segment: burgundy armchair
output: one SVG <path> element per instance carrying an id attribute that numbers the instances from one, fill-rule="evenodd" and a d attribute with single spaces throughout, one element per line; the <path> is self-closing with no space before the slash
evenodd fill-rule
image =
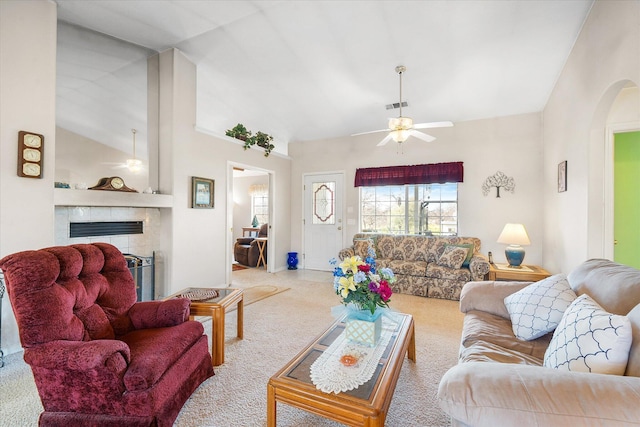
<path id="1" fill-rule="evenodd" d="M 7 290 L 17 322 L 25 360 L 31 367 L 44 409 L 38 424 L 49 426 L 171 426 L 183 405 L 195 389 L 213 374 L 206 336 L 201 323 L 189 320 L 189 301 L 184 298 L 161 301 L 136 302 L 136 289 L 124 257 L 115 246 L 103 243 L 54 247 L 12 254 L 0 260 L 0 267 L 4 272 Z"/>

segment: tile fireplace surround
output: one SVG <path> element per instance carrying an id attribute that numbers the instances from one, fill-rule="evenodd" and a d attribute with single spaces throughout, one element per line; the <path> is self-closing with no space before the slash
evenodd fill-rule
<path id="1" fill-rule="evenodd" d="M 55 206 L 55 245 L 66 245 L 80 243 L 105 242 L 116 246 L 121 252 L 144 256 L 151 256 L 155 250 L 160 247 L 160 208 L 118 207 Z M 103 236 L 70 238 L 70 222 L 110 222 L 112 221 L 143 221 L 143 234 Z"/>

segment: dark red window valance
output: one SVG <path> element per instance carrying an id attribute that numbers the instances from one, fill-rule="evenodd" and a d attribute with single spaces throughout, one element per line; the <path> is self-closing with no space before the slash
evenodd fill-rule
<path id="1" fill-rule="evenodd" d="M 381 167 L 373 168 L 361 168 L 356 170 L 355 181 L 354 186 L 380 186 L 393 185 L 462 182 L 464 173 L 463 162 L 451 162 L 446 163 L 414 165 Z"/>

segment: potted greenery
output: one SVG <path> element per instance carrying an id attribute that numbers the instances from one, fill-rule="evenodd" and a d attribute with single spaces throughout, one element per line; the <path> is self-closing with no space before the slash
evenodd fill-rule
<path id="1" fill-rule="evenodd" d="M 239 122 L 236 126 L 226 131 L 225 134 L 230 137 L 245 141 L 251 137 L 252 132 L 248 130 L 245 126 L 240 123 Z"/>
<path id="2" fill-rule="evenodd" d="M 254 145 L 257 145 L 265 150 L 265 157 L 269 157 L 270 152 L 276 147 L 272 144 L 273 138 L 272 136 L 259 131 L 254 135 L 242 124 L 238 123 L 235 127 L 228 129 L 225 133 L 227 136 L 244 141 L 244 148 L 245 150 Z"/>
<path id="3" fill-rule="evenodd" d="M 265 150 L 265 156 L 266 158 L 275 147 L 272 143 L 273 137 L 260 131 L 258 131 L 254 137 L 255 143 L 257 145 Z"/>

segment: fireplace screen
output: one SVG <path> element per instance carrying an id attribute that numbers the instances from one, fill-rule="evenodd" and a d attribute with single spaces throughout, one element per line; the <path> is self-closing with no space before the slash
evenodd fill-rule
<path id="1" fill-rule="evenodd" d="M 146 257 L 129 254 L 124 254 L 135 283 L 137 295 L 137 301 L 150 301 L 155 299 L 155 253 L 150 257 Z"/>

